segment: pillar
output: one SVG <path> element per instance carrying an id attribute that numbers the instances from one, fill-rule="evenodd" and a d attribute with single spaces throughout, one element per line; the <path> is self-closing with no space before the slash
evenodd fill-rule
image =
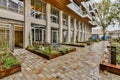
<path id="1" fill-rule="evenodd" d="M 29 39 L 33 39 L 30 37 L 32 36 L 31 33 L 31 0 L 24 0 L 24 22 L 25 20 L 24 27 L 24 48 L 26 48 L 29 44 L 30 42 L 31 44 L 31 40 Z"/>
<path id="2" fill-rule="evenodd" d="M 74 39 L 73 43 L 77 42 L 76 41 L 76 19 L 74 19 Z"/>
<path id="3" fill-rule="evenodd" d="M 9 26 L 9 47 L 11 51 L 14 51 L 14 44 L 15 46 L 14 42 L 15 38 L 14 40 L 14 26 L 15 25 L 11 24 Z"/>
<path id="4" fill-rule="evenodd" d="M 71 22 L 71 18 L 69 14 L 68 19 L 68 36 L 67 43 L 70 43 L 70 32 Z"/>
<path id="5" fill-rule="evenodd" d="M 81 32 L 81 27 L 80 22 L 79 20 L 79 24 L 78 27 L 79 25 L 78 32 L 78 42 L 80 42 L 80 40 L 81 34 L 80 36 Z"/>
<path id="6" fill-rule="evenodd" d="M 84 42 L 84 23 L 82 23 L 82 42 Z"/>
<path id="7" fill-rule="evenodd" d="M 85 42 L 87 40 L 86 37 L 87 39 L 86 32 L 87 34 L 86 29 L 86 23 L 84 27 L 84 31 L 85 37 L 84 38 Z"/>
<path id="8" fill-rule="evenodd" d="M 64 42 L 62 41 L 63 39 L 62 40 L 63 28 L 63 11 L 60 11 L 59 14 L 59 43 L 60 43 Z"/>
<path id="9" fill-rule="evenodd" d="M 51 7 L 49 3 L 47 3 L 46 8 L 46 21 L 47 19 L 46 32 L 45 41 L 46 43 L 50 43 L 51 41 L 51 22 L 50 18 L 51 14 Z"/>

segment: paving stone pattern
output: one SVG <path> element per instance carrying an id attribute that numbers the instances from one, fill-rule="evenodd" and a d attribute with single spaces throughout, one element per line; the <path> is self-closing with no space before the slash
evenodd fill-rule
<path id="1" fill-rule="evenodd" d="M 14 53 L 14 54 L 18 60 L 22 63 L 22 71 L 14 74 L 10 76 L 6 77 L 0 80 L 120 80 L 120 76 L 106 72 L 103 72 L 99 71 L 99 64 L 102 58 L 102 56 L 105 50 L 107 42 L 100 42 L 98 43 L 94 43 L 94 44 L 90 46 L 86 46 L 85 48 L 80 48 L 76 47 L 77 49 L 77 51 L 60 57 L 51 60 L 47 60 L 41 57 L 34 54 L 23 49 L 16 49 Z"/>

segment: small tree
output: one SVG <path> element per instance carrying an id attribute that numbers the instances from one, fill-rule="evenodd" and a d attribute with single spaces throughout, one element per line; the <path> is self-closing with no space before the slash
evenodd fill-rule
<path id="1" fill-rule="evenodd" d="M 102 0 L 101 2 L 97 3 L 96 8 L 97 6 L 97 12 L 94 17 L 95 21 L 95 23 L 97 23 L 101 28 L 103 32 L 103 36 L 105 36 L 107 31 L 108 26 L 111 24 L 112 24 L 113 20 L 113 15 L 111 15 L 112 9 L 111 11 L 112 5 L 111 7 L 112 4 L 110 0 Z"/>
<path id="2" fill-rule="evenodd" d="M 114 20 L 119 23 L 119 27 L 120 25 L 120 0 L 116 0 L 114 4 L 113 5 L 112 11 L 113 9 L 112 15 L 114 15 Z"/>

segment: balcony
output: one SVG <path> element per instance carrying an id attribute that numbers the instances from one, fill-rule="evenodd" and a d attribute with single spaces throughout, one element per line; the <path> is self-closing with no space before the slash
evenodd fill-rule
<path id="1" fill-rule="evenodd" d="M 7 10 L 8 10 L 18 13 L 23 14 L 24 12 L 24 5 L 22 1 L 16 1 L 18 2 L 11 0 L 0 0 L 0 8 Z"/>
<path id="2" fill-rule="evenodd" d="M 94 26 L 92 27 L 96 27 L 97 25 L 98 24 L 94 22 L 96 21 L 90 21 L 88 22 Z"/>
<path id="3" fill-rule="evenodd" d="M 69 8 L 77 14 L 82 17 L 83 17 L 83 12 L 82 7 L 77 5 L 73 2 L 67 5 L 68 9 Z"/>

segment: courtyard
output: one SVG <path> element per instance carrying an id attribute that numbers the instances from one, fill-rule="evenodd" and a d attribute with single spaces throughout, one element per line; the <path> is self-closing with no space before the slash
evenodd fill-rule
<path id="1" fill-rule="evenodd" d="M 22 64 L 22 71 L 9 76 L 2 79 L 0 80 L 120 80 L 120 76 L 106 72 L 103 72 L 99 71 L 99 64 L 100 62 L 106 47 L 107 43 L 106 41 L 101 41 L 103 42 L 95 43 L 93 44 L 84 48 L 76 47 L 77 49 L 77 51 L 63 56 L 58 57 L 54 59 L 50 60 L 45 59 L 30 52 L 26 50 L 22 49 L 16 49 L 14 53 L 13 53 L 16 57 Z"/>

